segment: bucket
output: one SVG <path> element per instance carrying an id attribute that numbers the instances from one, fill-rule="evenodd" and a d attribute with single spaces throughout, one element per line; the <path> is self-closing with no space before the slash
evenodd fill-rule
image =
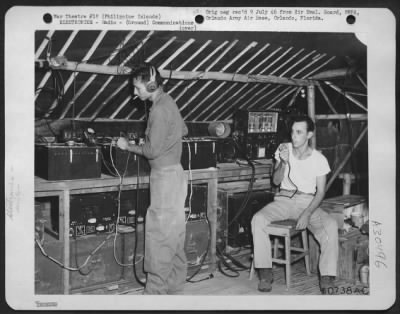
<path id="1" fill-rule="evenodd" d="M 369 285 L 369 266 L 367 265 L 363 265 L 360 269 L 360 282 L 364 285 Z"/>

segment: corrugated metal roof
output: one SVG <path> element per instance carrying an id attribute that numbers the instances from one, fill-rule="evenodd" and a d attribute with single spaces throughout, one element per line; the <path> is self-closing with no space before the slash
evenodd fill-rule
<path id="1" fill-rule="evenodd" d="M 61 55 L 69 61 L 106 66 L 124 66 L 133 68 L 144 62 L 152 62 L 159 70 L 176 71 L 232 73 L 232 81 L 191 79 L 187 80 L 164 77 L 165 90 L 176 100 L 185 121 L 209 121 L 230 119 L 236 109 L 264 109 L 294 106 L 304 110 L 308 105 L 301 86 L 258 82 L 237 82 L 234 77 L 241 74 L 264 75 L 294 79 L 308 79 L 314 75 L 328 70 L 347 69 L 345 75 L 318 81 L 316 92 L 316 114 L 322 114 L 335 112 L 342 113 L 349 111 L 356 113 L 365 112 L 367 108 L 366 62 L 367 48 L 352 34 L 321 33 L 247 32 L 190 32 L 144 31 L 43 31 L 35 32 L 35 55 L 37 60 L 44 60 Z M 72 118 L 93 120 L 98 119 L 129 119 L 140 120 L 144 118 L 143 102 L 133 96 L 126 75 L 110 75 L 35 68 L 36 116 L 55 119 Z"/>

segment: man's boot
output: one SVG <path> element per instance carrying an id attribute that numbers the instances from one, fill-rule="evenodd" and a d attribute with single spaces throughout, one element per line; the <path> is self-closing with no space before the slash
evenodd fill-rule
<path id="1" fill-rule="evenodd" d="M 270 268 L 259 268 L 258 271 L 259 277 L 260 279 L 258 287 L 258 290 L 262 292 L 270 292 L 272 289 L 272 283 L 273 279 L 272 274 L 272 269 Z"/>

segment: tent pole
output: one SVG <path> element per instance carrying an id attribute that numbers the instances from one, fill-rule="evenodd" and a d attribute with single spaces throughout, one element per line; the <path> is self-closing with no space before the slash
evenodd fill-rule
<path id="1" fill-rule="evenodd" d="M 333 182 L 339 174 L 350 158 L 356 148 L 357 148 L 361 141 L 364 136 L 367 132 L 368 127 L 366 125 L 365 127 L 358 137 L 354 144 L 352 148 L 346 155 L 343 159 L 342 161 L 332 175 L 326 185 L 326 191 L 329 189 Z"/>
<path id="2" fill-rule="evenodd" d="M 311 84 L 307 86 L 307 94 L 308 110 L 308 114 L 311 119 L 315 122 L 315 86 Z M 316 147 L 316 131 L 314 131 L 314 135 L 311 139 L 311 147 L 314 148 Z"/>

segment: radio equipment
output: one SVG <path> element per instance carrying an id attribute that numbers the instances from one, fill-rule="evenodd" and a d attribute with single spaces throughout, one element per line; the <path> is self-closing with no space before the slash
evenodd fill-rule
<path id="1" fill-rule="evenodd" d="M 94 146 L 90 146 L 80 143 L 75 143 L 71 145 L 60 143 L 53 143 L 49 144 L 35 144 L 35 175 L 39 176 L 47 180 L 68 180 L 94 178 L 100 178 L 101 174 L 101 156 L 100 147 Z"/>
<path id="2" fill-rule="evenodd" d="M 234 117 L 234 131 L 237 137 L 237 143 L 239 147 L 238 156 L 242 158 L 247 157 L 252 160 L 257 159 L 268 159 L 272 158 L 274 153 L 277 148 L 279 143 L 278 134 L 279 113 L 276 111 L 258 111 L 238 110 Z"/>
<path id="3" fill-rule="evenodd" d="M 150 191 L 147 187 L 143 189 L 122 191 L 120 198 L 120 207 L 119 224 L 128 225 L 133 225 L 137 222 L 143 222 L 146 215 L 147 209 L 150 204 Z M 115 194 L 115 200 L 117 200 L 117 194 Z"/>
<path id="4" fill-rule="evenodd" d="M 207 215 L 207 203 L 208 187 L 206 184 L 202 185 L 200 184 L 192 185 L 192 186 L 188 185 L 188 189 L 187 196 L 185 202 L 185 206 L 186 220 L 193 220 L 206 219 Z"/>
<path id="5" fill-rule="evenodd" d="M 216 143 L 215 139 L 202 138 L 194 138 L 184 139 L 182 142 L 182 150 L 181 163 L 184 170 L 193 169 L 202 169 L 212 167 L 216 167 L 217 156 Z"/>
<path id="6" fill-rule="evenodd" d="M 234 141 L 231 137 L 221 139 L 217 139 L 216 145 L 217 151 L 217 162 L 220 163 L 230 163 L 235 162 L 236 159 L 238 155 L 237 148 Z"/>
<path id="7" fill-rule="evenodd" d="M 148 162 L 146 158 L 124 150 L 122 150 L 116 146 L 110 143 L 108 144 L 103 144 L 101 152 L 103 156 L 104 162 L 102 168 L 103 173 L 108 174 L 115 176 L 118 176 L 118 172 L 120 176 L 137 176 L 138 174 L 143 175 L 148 175 L 150 172 L 150 167 Z"/>
<path id="8" fill-rule="evenodd" d="M 251 223 L 251 219 L 256 212 L 273 200 L 274 194 L 271 190 L 269 180 L 259 180 L 254 183 L 252 190 L 248 196 L 247 204 L 243 207 L 249 187 L 249 183 L 244 181 L 236 182 L 228 182 L 218 184 L 217 223 L 217 245 L 224 247 L 228 245 L 232 247 L 240 247 L 252 244 Z"/>
<path id="9" fill-rule="evenodd" d="M 98 233 L 107 233 L 114 232 L 117 213 L 115 200 L 111 193 L 92 193 L 94 194 L 71 195 L 70 200 L 70 236 L 77 237 Z"/>

